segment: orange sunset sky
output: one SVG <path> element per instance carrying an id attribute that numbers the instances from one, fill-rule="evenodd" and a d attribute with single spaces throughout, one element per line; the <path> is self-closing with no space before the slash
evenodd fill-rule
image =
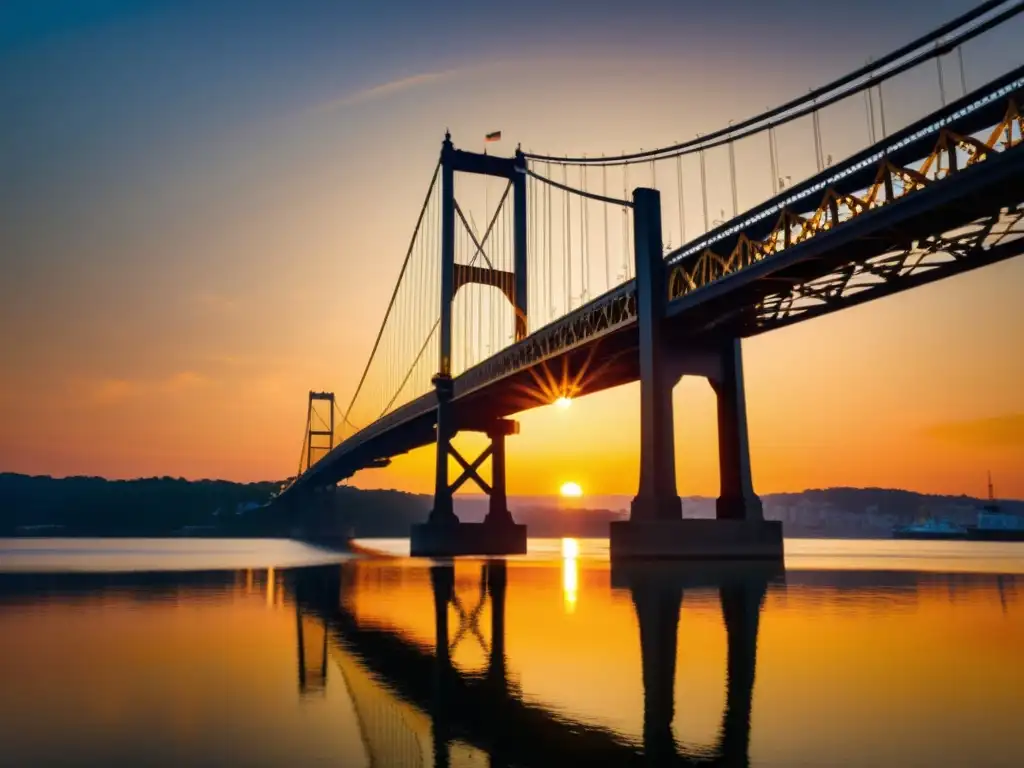
<path id="1" fill-rule="evenodd" d="M 475 3 L 404 3 L 357 9 L 313 1 L 303 13 L 266 3 L 106 2 L 59 12 L 18 0 L 0 17 L 0 471 L 62 475 L 218 477 L 244 481 L 284 478 L 296 470 L 309 389 L 331 390 L 348 403 L 392 290 L 446 127 L 459 147 L 480 150 L 485 132 L 503 131 L 494 152 L 607 153 L 657 146 L 707 132 L 822 84 L 967 9 L 971 2 L 863 3 L 833 10 L 791 0 L 765 8 L 749 2 L 592 4 L 554 8 L 535 0 L 507 8 Z M 986 470 L 992 470 L 998 496 L 1024 498 L 1024 259 L 1016 259 L 744 342 L 754 487 L 762 493 L 841 485 L 899 487 L 928 492 L 984 494 Z M 582 399 L 565 411 L 549 407 L 526 413 L 508 447 L 509 493 L 553 494 L 565 480 L 577 481 L 587 493 L 633 493 L 637 483 L 639 392 L 634 385 Z M 675 391 L 679 493 L 717 494 L 714 400 L 706 382 L 687 379 Z M 1019 24 L 963 51 L 970 89 L 1020 63 Z M 430 491 L 433 450 L 423 449 L 354 479 L 356 485 Z M 863 136 L 863 115 L 825 126 L 825 152 L 844 157 Z M 917 116 L 918 82 L 899 84 L 887 105 L 892 127 Z M 783 137 L 782 170 L 797 179 L 807 171 L 796 134 Z M 741 208 L 764 197 L 757 183 L 740 174 Z M 711 174 L 713 195 L 728 196 L 720 174 Z"/>

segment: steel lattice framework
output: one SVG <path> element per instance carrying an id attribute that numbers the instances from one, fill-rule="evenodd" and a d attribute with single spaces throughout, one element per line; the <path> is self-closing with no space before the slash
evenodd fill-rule
<path id="1" fill-rule="evenodd" d="M 1024 142 L 1024 121 L 1019 106 L 1021 101 L 1018 81 L 1016 89 L 1000 94 L 1005 102 L 1004 116 L 983 141 L 941 126 L 931 152 L 915 164 L 897 164 L 887 152 L 877 158 L 871 182 L 864 188 L 847 191 L 843 178 L 826 187 L 817 205 L 804 212 L 783 204 L 776 222 L 765 236 L 759 238 L 741 230 L 731 250 L 725 256 L 710 247 L 671 266 L 668 283 L 669 301 L 674 300 L 700 290 L 715 282 L 851 222 L 866 214 L 891 204 L 938 183 L 951 183 L 958 173 L 1018 147 Z M 840 274 L 829 276 L 828 281 L 841 281 L 845 286 L 855 273 L 873 272 L 873 267 L 865 264 L 861 270 L 852 264 Z M 812 294 L 822 289 L 816 281 L 805 288 Z M 846 178 L 862 176 L 862 172 Z"/>
<path id="2" fill-rule="evenodd" d="M 757 331 L 770 330 L 871 300 L 886 294 L 923 284 L 1004 258 L 1011 249 L 1018 250 L 1024 237 L 1024 203 L 1015 208 L 1002 210 L 950 231 L 907 243 L 858 263 L 850 263 L 840 270 L 767 296 L 758 307 L 755 322 Z"/>
<path id="3" fill-rule="evenodd" d="M 525 339 L 469 370 L 455 380 L 455 394 L 458 398 L 492 382 L 522 370 L 531 368 L 552 358 L 597 340 L 633 323 L 636 318 L 636 285 L 631 281 L 585 305 L 571 314 L 531 334 Z"/>

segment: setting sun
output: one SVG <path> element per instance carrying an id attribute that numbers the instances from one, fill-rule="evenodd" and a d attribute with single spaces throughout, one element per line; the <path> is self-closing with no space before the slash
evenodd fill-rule
<path id="1" fill-rule="evenodd" d="M 570 397 L 564 396 L 560 396 L 555 402 L 556 407 L 563 410 L 569 408 L 572 402 Z"/>
<path id="2" fill-rule="evenodd" d="M 564 497 L 578 498 L 582 496 L 583 492 L 581 486 L 575 482 L 570 481 L 562 484 L 560 490 L 560 494 Z"/>

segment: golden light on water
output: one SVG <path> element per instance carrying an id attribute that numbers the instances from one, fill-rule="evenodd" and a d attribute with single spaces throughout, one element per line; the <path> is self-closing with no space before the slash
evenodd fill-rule
<path id="1" fill-rule="evenodd" d="M 562 553 L 563 561 L 562 566 L 563 600 L 566 613 L 573 613 L 577 602 L 578 590 L 578 568 L 577 559 L 579 552 L 579 546 L 577 540 L 572 538 L 562 538 Z"/>
<path id="2" fill-rule="evenodd" d="M 560 489 L 560 493 L 563 497 L 574 498 L 582 497 L 583 493 L 581 486 L 577 483 L 572 481 L 568 481 L 563 483 Z"/>
<path id="3" fill-rule="evenodd" d="M 579 546 L 577 540 L 573 538 L 562 538 L 562 554 L 563 558 L 576 558 L 579 554 Z"/>

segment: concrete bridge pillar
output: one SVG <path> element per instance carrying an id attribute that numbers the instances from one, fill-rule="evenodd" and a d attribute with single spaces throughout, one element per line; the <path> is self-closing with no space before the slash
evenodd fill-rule
<path id="1" fill-rule="evenodd" d="M 760 502 L 752 488 L 748 447 L 741 349 L 739 339 L 697 340 L 676 334 L 665 322 L 668 293 L 660 224 L 660 195 L 656 190 L 639 188 L 633 191 L 634 238 L 641 403 L 640 481 L 637 495 L 632 503 L 630 520 L 610 524 L 610 549 L 612 558 L 781 558 L 783 551 L 781 523 L 763 520 Z M 673 388 L 683 375 L 700 375 L 710 380 L 718 398 L 719 449 L 721 488 L 715 520 L 684 518 L 675 478 Z"/>
<path id="2" fill-rule="evenodd" d="M 526 552 L 527 527 L 514 522 L 507 505 L 505 461 L 505 437 L 518 432 L 518 422 L 505 419 L 493 419 L 477 425 L 469 425 L 465 431 L 482 431 L 490 437 L 490 443 L 473 462 L 467 461 L 452 444 L 450 389 L 444 400 L 438 387 L 438 419 L 437 468 L 435 482 L 435 505 L 426 523 L 413 526 L 411 534 L 411 552 L 412 556 L 445 557 L 463 555 L 491 555 L 522 554 Z M 470 479 L 489 497 L 489 509 L 483 523 L 463 523 L 453 512 L 452 495 Z M 448 457 L 453 457 L 463 470 L 458 478 L 448 484 Z M 479 468 L 490 457 L 492 470 L 490 484 L 481 477 Z M 435 382 L 439 384 L 441 377 L 435 377 Z"/>
<path id="3" fill-rule="evenodd" d="M 459 522 L 453 511 L 452 491 L 448 481 L 448 460 L 451 449 L 451 440 L 454 435 L 451 410 L 451 402 L 453 391 L 453 384 L 450 375 L 439 374 L 433 378 L 437 400 L 435 486 L 434 503 L 428 518 L 428 525 L 437 527 L 454 526 Z"/>
<path id="4" fill-rule="evenodd" d="M 718 351 L 718 376 L 709 378 L 717 399 L 720 488 L 720 494 L 716 504 L 716 515 L 718 519 L 763 521 L 762 503 L 753 489 L 750 463 L 743 374 L 741 344 L 739 339 L 729 339 L 722 344 Z"/>
<path id="5" fill-rule="evenodd" d="M 669 350 L 666 344 L 663 319 L 667 297 L 667 288 L 662 253 L 662 239 L 660 213 L 660 194 L 657 190 L 640 188 L 633 191 L 634 238 L 641 389 L 641 430 L 640 477 L 638 493 L 631 506 L 631 519 L 638 521 L 673 521 L 681 518 L 681 503 L 676 489 L 674 444 L 672 389 L 679 377 L 673 378 L 669 363 Z"/>

